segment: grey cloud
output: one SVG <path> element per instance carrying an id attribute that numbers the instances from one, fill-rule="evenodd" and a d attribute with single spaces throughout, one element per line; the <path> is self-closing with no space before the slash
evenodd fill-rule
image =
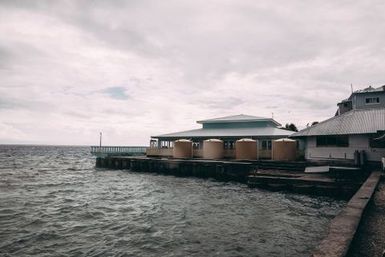
<path id="1" fill-rule="evenodd" d="M 140 140 L 158 132 L 149 128 L 149 119 L 160 130 L 186 128 L 186 120 L 207 116 L 242 113 L 271 115 L 272 110 L 281 123 L 295 121 L 302 124 L 330 116 L 334 111 L 339 100 L 349 96 L 351 82 L 356 89 L 369 85 L 384 85 L 384 67 L 385 49 L 382 42 L 385 37 L 385 2 L 376 0 L 368 2 L 344 1 L 340 2 L 319 0 L 309 2 L 297 1 L 288 2 L 215 0 L 205 1 L 101 1 L 1 0 L 0 7 L 0 89 L 4 93 L 0 100 L 0 119 L 12 121 L 15 125 L 26 119 L 25 110 L 31 111 L 30 123 L 39 122 L 39 118 L 48 111 L 56 114 L 55 127 L 72 127 L 92 133 L 102 128 L 111 128 L 124 135 L 122 121 L 136 119 L 129 126 L 136 131 L 142 131 L 144 123 L 147 130 Z M 47 126 L 42 131 L 49 131 L 50 122 L 41 123 L 34 127 Z M 137 142 L 137 137 L 127 135 L 126 141 Z M 36 135 L 44 137 L 44 133 L 34 131 Z M 113 138 L 118 145 L 119 138 Z M 134 111 L 140 106 L 141 112 Z"/>
<path id="2" fill-rule="evenodd" d="M 41 101 L 38 101 L 26 99 L 19 99 L 7 97 L 0 97 L 0 110 L 2 109 L 17 110 L 15 109 L 34 110 L 39 110 L 52 111 L 55 107 L 49 103 Z"/>
<path id="3" fill-rule="evenodd" d="M 235 97 L 221 97 L 219 93 L 218 97 L 214 97 L 210 99 L 206 99 L 206 100 L 201 102 L 200 104 L 202 104 L 206 108 L 210 109 L 227 110 L 229 107 L 230 106 L 234 108 L 235 107 L 242 104 L 243 103 L 243 99 Z"/>

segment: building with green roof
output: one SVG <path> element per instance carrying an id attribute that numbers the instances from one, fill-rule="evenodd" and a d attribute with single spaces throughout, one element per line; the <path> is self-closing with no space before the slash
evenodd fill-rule
<path id="1" fill-rule="evenodd" d="M 152 136 L 148 155 L 153 156 L 172 156 L 173 141 L 187 138 L 193 142 L 194 152 L 194 157 L 200 157 L 203 141 L 209 139 L 219 139 L 224 140 L 225 156 L 229 158 L 233 157 L 234 151 L 235 141 L 244 138 L 250 138 L 256 140 L 260 158 L 271 158 L 271 152 L 272 140 L 282 138 L 286 138 L 294 132 L 282 128 L 280 123 L 271 118 L 260 117 L 241 114 L 239 115 L 229 116 L 197 121 L 197 123 L 202 125 L 202 128 L 198 129 L 176 132 Z"/>

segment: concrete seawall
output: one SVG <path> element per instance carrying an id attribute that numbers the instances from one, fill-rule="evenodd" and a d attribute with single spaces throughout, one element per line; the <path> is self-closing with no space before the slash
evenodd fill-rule
<path id="1" fill-rule="evenodd" d="M 180 176 L 190 176 L 206 178 L 214 178 L 220 180 L 231 180 L 246 183 L 248 175 L 255 169 L 255 165 L 249 162 L 218 161 L 214 160 L 208 160 L 176 159 L 164 159 L 143 157 L 123 156 L 118 156 L 116 157 L 113 156 L 109 157 L 96 159 L 96 167 L 102 168 L 121 169 L 128 169 L 133 171 L 146 172 L 152 172 Z"/>
<path id="2" fill-rule="evenodd" d="M 314 257 L 341 257 L 346 256 L 357 229 L 361 220 L 362 215 L 376 188 L 380 180 L 381 176 L 381 172 L 372 172 L 368 178 L 356 193 L 351 199 L 343 210 L 331 221 L 328 234 L 324 240 L 322 240 L 319 246 L 311 256 Z"/>
<path id="3" fill-rule="evenodd" d="M 251 187 L 259 187 L 275 191 L 279 191 L 283 190 L 292 192 L 316 195 L 326 195 L 339 198 L 350 199 L 364 181 L 356 174 L 346 178 L 341 179 L 332 174 L 322 175 L 303 173 L 306 163 L 302 162 L 280 162 L 224 160 L 188 159 L 164 158 L 154 158 L 142 156 L 107 156 L 107 157 L 96 157 L 96 167 L 102 168 L 117 169 L 145 172 L 150 172 L 178 176 L 189 176 L 207 178 L 213 178 L 218 180 L 235 181 L 246 183 Z"/>

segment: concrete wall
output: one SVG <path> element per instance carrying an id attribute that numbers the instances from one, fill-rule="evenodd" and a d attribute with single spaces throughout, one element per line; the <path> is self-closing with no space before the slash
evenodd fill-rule
<path id="1" fill-rule="evenodd" d="M 147 148 L 146 151 L 146 156 L 150 156 L 165 157 L 172 157 L 173 155 L 173 149 L 171 148 Z"/>
<path id="2" fill-rule="evenodd" d="M 316 147 L 316 137 L 308 137 L 305 142 L 306 147 L 305 150 L 305 158 L 311 160 L 339 159 L 354 160 L 354 153 L 357 149 L 358 151 L 365 150 L 367 155 L 367 159 L 371 161 L 380 161 L 381 157 L 385 156 L 385 149 L 377 148 L 369 148 L 369 135 L 349 135 L 349 147 Z"/>

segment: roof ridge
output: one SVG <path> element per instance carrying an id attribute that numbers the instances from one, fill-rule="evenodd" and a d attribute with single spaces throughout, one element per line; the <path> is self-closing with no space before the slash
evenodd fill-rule
<path id="1" fill-rule="evenodd" d="M 261 118 L 267 118 L 265 117 L 258 116 L 245 114 L 241 113 L 243 114 L 228 115 L 214 118 L 203 119 L 206 120 L 215 120 L 227 118 L 238 117 L 246 117 Z"/>

